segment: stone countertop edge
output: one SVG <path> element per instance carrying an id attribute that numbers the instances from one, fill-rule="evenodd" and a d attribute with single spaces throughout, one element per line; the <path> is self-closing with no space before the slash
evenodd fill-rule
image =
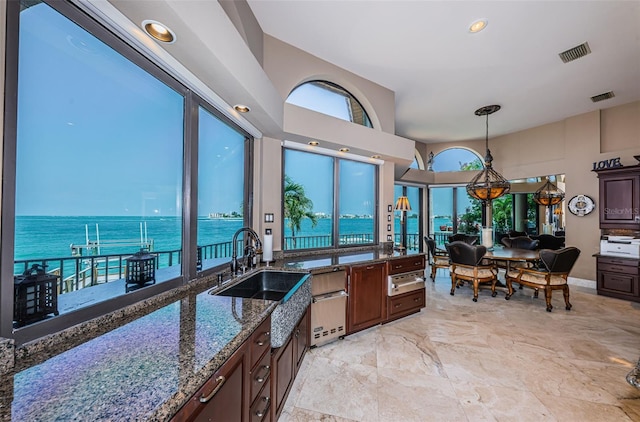
<path id="1" fill-rule="evenodd" d="M 189 378 L 187 383 L 182 385 L 179 391 L 153 411 L 153 413 L 146 418 L 146 421 L 166 421 L 171 419 L 190 399 L 205 383 L 232 355 L 253 333 L 259 326 L 273 311 L 277 305 L 276 301 L 264 311 L 264 312 L 252 319 L 251 324 L 248 325 L 219 351 L 208 363 Z"/>

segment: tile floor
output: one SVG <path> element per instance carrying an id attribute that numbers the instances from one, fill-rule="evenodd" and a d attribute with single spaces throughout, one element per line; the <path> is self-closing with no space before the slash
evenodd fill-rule
<path id="1" fill-rule="evenodd" d="M 502 291 L 493 299 L 489 290 L 481 290 L 477 304 L 472 301 L 472 289 L 467 285 L 458 289 L 455 296 L 449 296 L 450 282 L 447 270 L 439 270 L 436 283 L 427 282 L 427 306 L 418 314 L 349 336 L 344 339 L 310 350 L 295 382 L 279 420 L 284 422 L 313 421 L 355 421 L 380 422 L 445 421 L 640 421 L 640 391 L 627 383 L 625 377 L 640 357 L 640 304 L 596 295 L 595 289 L 571 285 L 572 311 L 565 311 L 561 290 L 553 293 L 553 312 L 546 313 L 543 293 L 535 300 L 530 289 L 518 290 L 508 302 Z"/>

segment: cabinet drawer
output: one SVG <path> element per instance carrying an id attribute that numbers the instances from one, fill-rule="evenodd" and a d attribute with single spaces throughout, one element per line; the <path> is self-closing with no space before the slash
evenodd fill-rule
<path id="1" fill-rule="evenodd" d="M 425 306 L 425 289 L 421 289 L 413 292 L 391 297 L 389 299 L 389 318 L 392 318 L 397 315 L 417 311 Z"/>
<path id="2" fill-rule="evenodd" d="M 387 264 L 388 266 L 387 268 L 388 274 L 396 274 L 408 272 L 418 270 L 425 269 L 425 255 L 418 255 L 416 256 L 408 257 L 399 259 L 395 259 L 389 260 Z"/>
<path id="3" fill-rule="evenodd" d="M 259 422 L 263 421 L 270 420 L 270 413 L 271 403 L 270 388 L 266 386 L 260 393 L 259 397 L 255 401 L 251 407 L 250 412 L 250 422 Z"/>
<path id="4" fill-rule="evenodd" d="M 251 341 L 250 346 L 251 350 L 250 354 L 251 358 L 250 367 L 253 368 L 262 357 L 265 351 L 271 347 L 271 335 L 270 331 L 271 325 L 271 318 L 269 317 L 255 330 L 251 337 Z"/>
<path id="5" fill-rule="evenodd" d="M 639 268 L 639 261 L 635 259 L 628 259 L 612 257 L 598 257 L 597 260 L 598 265 L 603 264 L 617 265 L 634 267 Z"/>
<path id="6" fill-rule="evenodd" d="M 613 273 L 608 272 L 598 271 L 598 283 L 597 287 L 599 291 L 614 293 L 632 296 L 638 296 L 638 283 L 639 277 L 634 275 Z"/>
<path id="7" fill-rule="evenodd" d="M 598 271 L 626 274 L 633 275 L 639 275 L 639 267 L 635 266 L 630 266 L 618 264 L 606 264 L 598 263 Z"/>
<path id="8" fill-rule="evenodd" d="M 265 353 L 260 362 L 251 370 L 250 377 L 250 402 L 253 402 L 260 391 L 264 385 L 269 385 L 269 379 L 271 371 L 271 353 Z"/>

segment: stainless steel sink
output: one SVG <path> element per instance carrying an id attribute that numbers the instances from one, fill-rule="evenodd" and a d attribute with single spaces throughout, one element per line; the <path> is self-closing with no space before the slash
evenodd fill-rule
<path id="1" fill-rule="evenodd" d="M 311 302 L 311 277 L 310 273 L 270 270 L 262 270 L 219 292 L 213 290 L 209 293 L 222 296 L 226 296 L 244 299 L 264 299 L 279 302 L 271 315 L 271 347 L 276 348 L 283 346 Z"/>
<path id="2" fill-rule="evenodd" d="M 309 277 L 309 274 L 296 272 L 270 271 L 261 271 L 238 283 L 224 290 L 218 294 L 222 296 L 227 296 L 256 299 L 263 299 L 277 301 L 283 303 L 287 301 Z"/>

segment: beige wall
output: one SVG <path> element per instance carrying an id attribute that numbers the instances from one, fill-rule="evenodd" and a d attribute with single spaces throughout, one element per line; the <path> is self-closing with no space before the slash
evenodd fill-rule
<path id="1" fill-rule="evenodd" d="M 623 165 L 633 165 L 637 163 L 632 156 L 640 154 L 640 101 L 600 111 L 596 111 L 572 117 L 565 120 L 507 135 L 490 139 L 489 144 L 494 160 L 494 168 L 510 180 L 564 173 L 566 199 L 579 194 L 587 194 L 599 203 L 598 179 L 596 173 L 592 172 L 593 162 L 619 157 Z M 598 252 L 600 233 L 598 211 L 581 218 L 565 212 L 567 244 L 580 248 L 581 255 L 572 273 L 574 277 L 590 280 L 595 288 L 596 272 L 595 258 L 591 255 Z M 429 184 L 446 184 L 467 183 L 471 177 L 467 172 L 430 173 L 412 169 L 403 179 Z M 448 148 L 462 146 L 484 155 L 484 141 L 417 145 L 425 157 L 430 150 L 436 153 Z"/>
<path id="2" fill-rule="evenodd" d="M 395 135 L 395 95 L 393 91 L 367 80 L 272 37 L 265 35 L 264 58 L 264 69 L 283 99 L 287 98 L 292 89 L 303 82 L 316 79 L 329 81 L 337 84 L 346 89 L 360 101 L 372 120 L 374 128 Z"/>
<path id="3" fill-rule="evenodd" d="M 413 160 L 415 149 L 415 142 L 395 135 L 395 97 L 392 91 L 333 65 L 281 41 L 265 35 L 264 58 L 264 69 L 278 92 L 284 100 L 293 88 L 306 81 L 318 79 L 333 82 L 345 88 L 359 100 L 371 118 L 374 128 L 368 128 L 290 104 L 284 103 L 284 111 L 282 139 L 306 144 L 310 140 L 320 141 L 320 147 L 336 150 L 342 147 L 348 147 L 351 153 L 366 157 L 376 154 L 381 156 L 385 163 L 380 166 L 379 205 L 379 241 L 386 241 L 387 235 L 394 233 L 386 230 L 387 204 L 394 204 L 394 173 L 397 165 L 408 166 Z M 281 157 L 255 165 L 268 174 L 282 174 Z M 275 197 L 279 201 L 280 196 L 273 196 L 263 193 L 262 199 L 270 204 L 263 204 L 264 209 L 275 206 Z M 276 222 L 278 236 L 283 228 Z M 281 246 L 280 239 L 274 249 L 279 250 Z"/>

